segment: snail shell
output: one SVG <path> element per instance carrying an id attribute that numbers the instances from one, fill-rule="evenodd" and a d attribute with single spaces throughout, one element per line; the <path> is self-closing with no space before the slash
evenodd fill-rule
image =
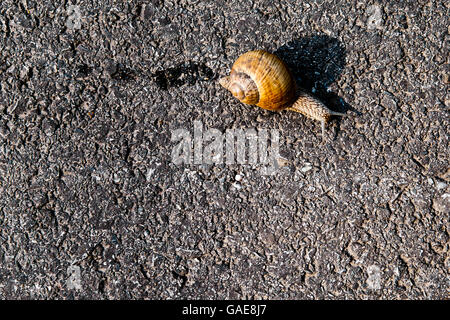
<path id="1" fill-rule="evenodd" d="M 262 108 L 274 111 L 282 110 L 288 105 L 293 103 L 296 97 L 295 81 L 285 65 L 278 57 L 268 52 L 260 50 L 246 52 L 238 58 L 231 69 L 230 75 L 219 80 L 221 85 L 227 89 L 238 99 L 243 103 L 256 105 Z"/>
<path id="2" fill-rule="evenodd" d="M 244 53 L 234 63 L 231 70 L 230 75 L 219 79 L 220 85 L 231 92 L 237 99 L 246 104 L 252 104 L 271 111 L 290 110 L 301 113 L 310 118 L 320 121 L 322 125 L 322 134 L 324 137 L 325 125 L 330 119 L 332 115 L 344 116 L 344 114 L 330 110 L 321 102 L 316 98 L 297 87 L 294 79 L 283 61 L 273 54 L 262 50 L 256 50 Z"/>

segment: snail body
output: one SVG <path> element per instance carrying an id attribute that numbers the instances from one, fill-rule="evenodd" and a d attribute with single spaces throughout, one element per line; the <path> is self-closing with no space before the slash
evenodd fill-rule
<path id="1" fill-rule="evenodd" d="M 231 92 L 237 99 L 246 104 L 256 105 L 262 108 L 272 111 L 290 110 L 294 111 L 321 122 L 322 134 L 324 137 L 325 129 L 325 124 L 328 123 L 332 115 L 344 116 L 345 114 L 333 111 L 327 108 L 321 101 L 297 87 L 295 81 L 284 62 L 275 55 L 262 50 L 257 50 L 244 53 L 237 59 L 233 65 L 229 76 L 224 77 L 219 80 L 220 85 Z"/>

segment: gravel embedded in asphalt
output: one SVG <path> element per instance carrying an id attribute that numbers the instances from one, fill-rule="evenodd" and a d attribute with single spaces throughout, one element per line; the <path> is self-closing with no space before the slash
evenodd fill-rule
<path id="1" fill-rule="evenodd" d="M 245 299 L 447 299 L 450 285 L 449 230 L 450 197 L 449 138 L 449 5 L 444 1 L 403 1 L 398 3 L 370 1 L 238 1 L 158 0 L 61 2 L 3 0 L 0 4 L 0 299 Z M 274 52 L 284 60 L 300 85 L 320 98 L 330 109 L 350 115 L 333 121 L 326 127 L 326 140 L 323 144 L 320 123 L 292 112 L 274 113 L 238 102 L 216 80 L 227 74 L 238 55 L 256 48 Z M 194 138 L 194 121 L 200 121 L 204 132 L 214 128 L 224 135 L 228 129 L 276 130 L 280 136 L 278 167 L 272 175 L 261 175 L 260 164 L 211 164 L 205 163 L 175 164 L 172 157 L 176 145 L 171 134 L 182 128 Z"/>

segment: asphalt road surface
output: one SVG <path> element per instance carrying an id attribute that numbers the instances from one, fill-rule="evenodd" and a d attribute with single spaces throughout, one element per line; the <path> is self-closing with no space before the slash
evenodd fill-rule
<path id="1" fill-rule="evenodd" d="M 449 297 L 450 278 L 449 235 L 450 188 L 449 147 L 449 1 L 237 1 L 158 0 L 112 1 L 68 1 L 2 0 L 0 4 L 0 299 L 444 299 Z M 275 113 L 240 103 L 217 83 L 240 54 L 256 48 L 276 53 L 287 63 L 299 85 L 320 98 L 329 108 L 349 115 L 329 122 L 324 141 L 319 123 L 294 112 Z M 268 151 L 278 149 L 269 173 L 261 158 L 249 159 L 256 149 L 244 135 L 247 160 L 229 163 L 225 157 L 208 159 L 206 150 L 235 130 L 252 131 L 269 133 Z M 191 152 L 188 161 L 179 161 L 178 152 Z M 232 149 L 223 141 L 224 154 Z M 208 141 L 207 133 L 217 137 Z"/>

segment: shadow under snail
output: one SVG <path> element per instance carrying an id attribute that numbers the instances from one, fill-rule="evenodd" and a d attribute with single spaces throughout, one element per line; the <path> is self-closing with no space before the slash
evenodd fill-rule
<path id="1" fill-rule="evenodd" d="M 268 110 L 273 111 L 289 110 L 294 111 L 321 122 L 322 135 L 325 139 L 325 126 L 333 116 L 346 116 L 346 114 L 333 111 L 327 108 L 323 103 L 313 96 L 307 93 L 297 86 L 294 79 L 283 61 L 273 54 L 262 50 L 256 50 L 244 53 L 234 63 L 231 70 L 230 75 L 219 79 L 220 85 L 231 92 L 237 99 L 246 104 L 255 105 Z"/>

